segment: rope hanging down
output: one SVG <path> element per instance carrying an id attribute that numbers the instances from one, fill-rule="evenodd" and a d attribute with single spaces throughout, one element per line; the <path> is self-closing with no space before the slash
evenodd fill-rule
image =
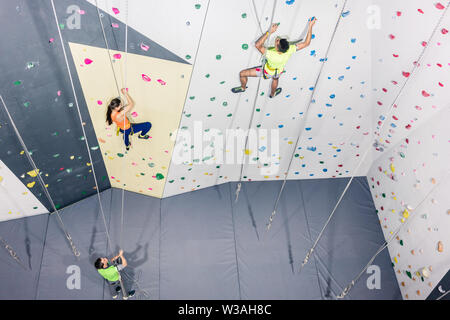
<path id="1" fill-rule="evenodd" d="M 16 262 L 20 265 L 26 270 L 28 271 L 30 269 L 24 265 L 20 259 L 17 254 L 11 246 L 1 237 L 0 238 L 0 242 L 2 246 Z"/>
<path id="2" fill-rule="evenodd" d="M 114 79 L 115 84 L 119 98 L 121 92 L 119 88 L 118 82 L 112 60 L 110 50 L 101 16 L 100 11 L 97 0 L 95 0 L 96 8 L 102 31 L 102 33 L 105 43 Z M 125 44 L 125 77 L 122 77 L 122 83 L 124 83 L 124 88 L 126 89 L 127 66 L 128 40 L 128 0 L 127 0 L 126 5 Z M 124 187 L 122 184 L 121 205 L 121 219 L 119 235 L 119 248 L 122 248 L 123 229 L 124 221 Z M 121 285 L 124 299 L 128 299 L 128 296 L 121 276 L 119 272 L 119 281 Z M 126 138 L 125 130 L 126 118 L 126 114 L 124 114 L 124 118 L 123 129 L 124 127 L 123 138 L 124 142 L 123 147 L 125 151 L 127 147 L 125 144 Z M 124 100 L 121 105 L 126 106 L 124 105 L 128 104 L 128 99 L 126 98 L 126 94 L 124 94 Z M 125 159 L 123 159 L 122 166 L 122 172 L 125 173 Z M 106 223 L 105 226 L 106 229 Z"/>
<path id="3" fill-rule="evenodd" d="M 241 187 L 242 177 L 245 158 L 250 130 L 252 126 L 253 122 L 254 114 L 255 112 L 257 99 L 260 87 L 261 81 L 262 76 L 259 78 L 253 106 L 251 115 L 247 132 L 246 133 L 246 137 L 244 149 L 242 153 L 240 172 L 238 185 L 235 193 L 236 197 L 235 202 L 236 204 L 238 200 Z M 272 15 L 269 27 L 269 31 L 272 28 L 273 20 L 276 8 L 277 0 L 275 0 L 273 6 Z M 262 58 L 263 70 L 267 52 L 267 48 Z M 266 38 L 267 43 L 270 43 L 270 39 L 271 33 L 269 32 L 267 39 Z M 265 46 L 265 41 L 262 45 Z"/>
<path id="4" fill-rule="evenodd" d="M 35 164 L 18 130 L 4 101 L 2 96 L 0 94 L 0 99 L 9 119 L 19 141 L 26 155 L 29 162 L 37 175 L 38 182 L 39 182 L 43 190 L 53 209 L 56 214 L 61 227 L 68 241 L 75 256 L 78 257 L 80 256 L 80 252 L 77 249 L 61 218 L 60 214 L 53 201 L 51 197 L 39 172 L 39 170 Z"/>
<path id="5" fill-rule="evenodd" d="M 384 243 L 372 257 L 367 264 L 362 270 L 349 284 L 337 298 L 341 299 L 345 298 L 358 280 L 372 264 L 376 257 L 387 247 L 393 242 L 401 231 L 406 228 L 417 215 L 417 213 L 407 220 L 406 223 L 400 225 L 387 242 L 386 239 Z M 435 185 L 419 203 L 413 210 L 417 210 L 429 197 L 437 188 L 443 181 L 447 181 L 447 179 L 450 175 L 449 171 L 441 180 L 440 182 Z"/>
<path id="6" fill-rule="evenodd" d="M 240 102 L 243 95 L 239 93 L 238 97 L 237 102 L 233 111 L 231 121 L 229 125 L 226 130 L 227 134 L 225 141 L 225 142 L 229 140 L 228 135 L 229 130 L 233 127 L 236 113 L 239 108 Z M 253 8 L 258 27 L 260 31 L 260 35 L 261 34 L 265 33 L 262 31 L 260 20 L 257 13 L 256 6 L 254 0 L 252 0 Z M 215 184 L 215 185 L 219 184 L 219 181 L 221 168 L 219 165 L 218 173 L 216 177 Z M 251 58 L 251 54 L 250 57 L 247 63 L 247 70 L 250 66 Z M 261 59 L 261 63 L 263 62 L 264 56 L 262 56 Z M 239 189 L 240 191 L 240 186 Z"/>
<path id="7" fill-rule="evenodd" d="M 358 171 L 372 147 L 373 146 L 369 146 L 366 150 L 364 154 L 341 195 L 331 213 L 315 242 L 307 254 L 302 264 L 301 269 L 308 263 L 310 256 L 314 251 L 315 248 L 322 236 L 332 217 L 336 211 L 352 182 Z M 407 84 L 413 76 L 418 67 L 426 51 L 429 46 L 425 46 L 415 64 L 411 72 L 411 76 L 407 78 L 404 84 L 400 89 L 391 106 L 387 114 L 386 118 L 389 118 L 400 96 Z M 431 41 L 436 33 L 447 11 L 450 4 L 450 1 L 449 1 L 446 8 L 434 29 L 427 43 L 431 43 Z M 375 135 L 380 135 L 382 129 L 387 122 L 383 122 Z"/>
<path id="8" fill-rule="evenodd" d="M 300 128 L 297 138 L 290 160 L 282 185 L 279 192 L 271 215 L 269 219 L 269 223 L 267 225 L 267 231 L 269 231 L 271 227 L 274 218 L 276 214 L 280 199 L 287 181 L 289 173 L 297 148 L 299 142 L 302 136 L 302 133 L 306 125 L 310 107 L 314 99 L 314 95 L 325 64 L 328 60 L 328 55 L 336 33 L 342 17 L 342 13 L 343 13 L 347 3 L 347 0 L 346 0 L 343 6 L 336 24 L 330 41 L 326 52 L 324 58 L 323 62 L 320 68 L 319 73 L 316 79 L 310 99 L 305 112 L 305 116 Z"/>
<path id="9" fill-rule="evenodd" d="M 128 43 L 128 15 L 129 9 L 128 0 L 126 2 L 125 34 L 125 60 L 124 75 L 122 78 L 122 82 L 123 86 L 127 91 L 127 73 Z M 97 0 L 96 1 L 97 11 L 102 31 L 103 36 L 107 50 L 110 63 L 111 67 L 114 77 L 115 85 L 120 97 L 120 91 L 114 67 L 112 62 L 110 50 L 102 20 Z M 121 218 L 119 238 L 119 247 L 122 248 L 123 240 L 124 212 L 124 186 L 122 186 L 121 205 Z M 142 292 L 145 297 L 150 298 L 149 294 L 139 286 L 138 280 L 129 275 L 124 269 L 121 272 L 126 280 L 132 281 L 136 286 L 139 291 Z M 122 275 L 119 273 L 119 279 L 122 289 L 124 295 L 124 299 L 128 299 L 128 296 L 123 283 Z M 122 170 L 125 176 L 126 169 L 125 164 L 125 159 L 123 159 L 123 165 Z M 123 105 L 129 104 L 125 94 L 124 93 L 124 100 Z M 126 148 L 125 141 L 125 133 L 124 136 L 124 146 L 122 147 Z M 125 114 L 124 119 L 124 129 L 126 123 Z M 105 226 L 106 229 L 106 223 Z"/>

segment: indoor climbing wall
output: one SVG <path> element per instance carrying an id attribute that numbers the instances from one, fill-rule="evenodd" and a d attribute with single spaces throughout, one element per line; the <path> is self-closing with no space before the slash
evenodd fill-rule
<path id="1" fill-rule="evenodd" d="M 446 9 L 448 2 L 426 1 L 412 1 L 406 6 L 404 1 L 375 1 L 381 14 L 381 28 L 374 34 L 373 53 L 373 75 L 375 104 L 374 108 L 375 132 L 379 134 L 375 143 L 376 157 L 368 177 L 381 225 L 387 241 L 393 239 L 388 248 L 400 288 L 404 299 L 425 299 L 449 270 L 450 263 L 448 226 L 450 222 L 450 203 L 448 199 L 449 192 L 450 134 L 448 123 L 450 116 L 449 94 L 446 88 L 450 82 L 448 54 L 450 47 L 448 32 L 450 25 L 450 17 Z"/>
<path id="2" fill-rule="evenodd" d="M 28 216 L 40 214 L 48 212 L 44 206 L 34 195 L 34 194 L 27 189 L 33 187 L 36 182 L 32 181 L 26 185 L 12 173 L 6 165 L 0 160 L 0 221 L 22 218 Z M 27 174 L 32 177 L 36 177 L 37 176 L 34 170 L 30 170 Z"/>
<path id="3" fill-rule="evenodd" d="M 368 2 L 356 1 L 343 1 L 248 1 L 236 3 L 212 1 L 208 2 L 198 52 L 194 60 L 193 73 L 175 150 L 164 195 L 167 196 L 240 179 L 242 156 L 245 144 L 239 145 L 235 137 L 241 135 L 251 126 L 256 134 L 254 147 L 247 147 L 245 155 L 253 164 L 243 166 L 242 180 L 269 180 L 282 179 L 290 161 L 294 157 L 289 177 L 293 179 L 316 178 L 327 178 L 352 175 L 351 169 L 359 162 L 359 148 L 371 142 L 369 138 L 371 120 L 370 97 L 370 30 L 358 26 L 365 25 L 365 12 Z M 274 99 L 269 99 L 270 80 L 262 80 L 258 89 L 258 78 L 250 78 L 245 93 L 233 95 L 231 88 L 239 85 L 239 70 L 259 65 L 261 56 L 254 46 L 255 41 L 268 29 L 271 21 L 280 23 L 279 29 L 270 39 L 269 44 L 273 44 L 276 36 L 283 36 L 293 41 L 305 38 L 308 19 L 315 15 L 318 19 L 313 31 L 314 36 L 310 47 L 293 55 L 286 67 L 286 72 L 281 78 L 282 93 Z M 358 174 L 365 175 L 370 164 L 369 156 Z M 301 138 L 298 147 L 294 145 L 299 134 Z M 329 47 L 328 61 L 324 58 Z"/>
<path id="4" fill-rule="evenodd" d="M 0 158 L 2 162 L 2 172 L 9 172 L 3 176 L 1 195 L 9 198 L 10 202 L 2 202 L 1 217 L 16 217 L 17 212 L 28 215 L 54 210 L 38 180 L 38 175 L 41 176 L 56 208 L 61 208 L 96 193 L 96 188 L 91 169 L 95 165 L 100 192 L 110 187 L 100 151 L 88 117 L 81 101 L 82 114 L 86 122 L 86 136 L 83 133 L 65 64 L 61 43 L 58 37 L 58 29 L 53 17 L 50 1 L 39 2 L 14 0 L 1 3 L 0 18 L 8 32 L 0 38 L 0 46 L 6 50 L 0 57 L 0 69 L 2 73 L 0 80 L 0 93 L 37 169 L 33 168 L 29 161 L 3 105 L 0 102 Z M 66 11 L 75 1 L 58 1 L 57 13 L 61 18 L 59 27 L 64 36 L 74 35 L 85 38 L 88 42 L 97 34 L 81 34 L 80 30 L 69 28 Z M 90 142 L 91 162 L 85 143 L 86 137 Z M 20 211 L 13 203 L 21 204 Z M 75 81 L 76 89 L 80 89 Z M 10 208 L 5 203 L 10 203 Z"/>

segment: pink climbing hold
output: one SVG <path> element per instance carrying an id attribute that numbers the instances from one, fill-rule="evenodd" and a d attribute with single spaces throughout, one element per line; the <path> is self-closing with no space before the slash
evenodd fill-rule
<path id="1" fill-rule="evenodd" d="M 120 13 L 119 9 L 118 9 L 114 7 L 113 6 L 112 10 L 116 15 Z"/>
<path id="2" fill-rule="evenodd" d="M 142 79 L 145 81 L 150 82 L 151 80 L 152 79 L 148 76 L 144 74 L 142 74 Z"/>
<path id="3" fill-rule="evenodd" d="M 424 90 L 423 89 L 422 94 L 424 97 L 430 97 L 430 94 L 428 93 Z"/>
<path id="4" fill-rule="evenodd" d="M 91 59 L 87 58 L 84 60 L 84 62 L 87 66 L 88 65 L 92 63 L 93 61 Z"/>
<path id="5" fill-rule="evenodd" d="M 117 23 L 113 23 L 110 25 L 114 28 L 119 28 L 119 25 Z"/>
<path id="6" fill-rule="evenodd" d="M 138 113 L 137 112 L 133 112 L 131 115 L 133 116 L 131 117 L 137 117 L 138 115 Z"/>
<path id="7" fill-rule="evenodd" d="M 147 51 L 149 50 L 149 46 L 148 46 L 143 43 L 142 42 L 140 46 L 142 50 Z"/>
<path id="8" fill-rule="evenodd" d="M 98 100 L 97 103 L 98 105 L 102 105 L 103 104 L 101 100 Z"/>
<path id="9" fill-rule="evenodd" d="M 437 3 L 436 5 L 435 3 L 435 7 L 440 10 L 441 10 L 445 9 L 445 5 L 444 7 L 441 3 Z"/>
<path id="10" fill-rule="evenodd" d="M 441 31 L 441 33 L 445 35 L 446 34 L 449 32 L 446 28 L 443 28 Z"/>
<path id="11" fill-rule="evenodd" d="M 156 81 L 162 85 L 166 85 L 166 82 L 160 79 L 159 79 Z"/>
<path id="12" fill-rule="evenodd" d="M 116 59 L 121 59 L 121 54 L 117 53 L 118 54 L 114 54 L 113 57 Z"/>

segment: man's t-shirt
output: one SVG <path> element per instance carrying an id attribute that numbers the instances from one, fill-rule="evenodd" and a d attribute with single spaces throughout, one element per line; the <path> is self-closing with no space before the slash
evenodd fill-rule
<path id="1" fill-rule="evenodd" d="M 277 52 L 275 48 L 271 48 L 266 51 L 266 56 L 267 62 L 265 66 L 265 68 L 266 72 L 270 75 L 278 74 L 278 75 L 282 73 L 286 64 L 293 53 L 296 52 L 296 45 L 290 45 L 290 46 L 287 52 L 283 53 L 281 53 Z"/>
<path id="2" fill-rule="evenodd" d="M 111 282 L 115 282 L 119 280 L 119 271 L 123 269 L 124 268 L 122 264 L 118 265 L 119 266 L 109 265 L 107 268 L 103 269 L 97 269 L 98 272 L 107 280 Z"/>

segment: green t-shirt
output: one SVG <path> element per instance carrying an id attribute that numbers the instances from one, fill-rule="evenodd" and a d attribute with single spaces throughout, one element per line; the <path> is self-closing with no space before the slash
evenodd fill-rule
<path id="1" fill-rule="evenodd" d="M 284 70 L 284 67 L 293 53 L 296 52 L 296 45 L 290 45 L 290 46 L 287 52 L 283 53 L 281 53 L 277 52 L 275 48 L 271 48 L 267 50 L 266 55 L 267 62 L 265 66 L 265 70 L 266 70 L 268 74 L 273 75 L 277 72 L 277 74 L 281 74 Z"/>
<path id="2" fill-rule="evenodd" d="M 103 269 L 97 269 L 100 274 L 101 275 L 107 280 L 111 282 L 115 282 L 119 280 L 119 272 L 116 266 L 112 265 L 107 268 Z"/>

